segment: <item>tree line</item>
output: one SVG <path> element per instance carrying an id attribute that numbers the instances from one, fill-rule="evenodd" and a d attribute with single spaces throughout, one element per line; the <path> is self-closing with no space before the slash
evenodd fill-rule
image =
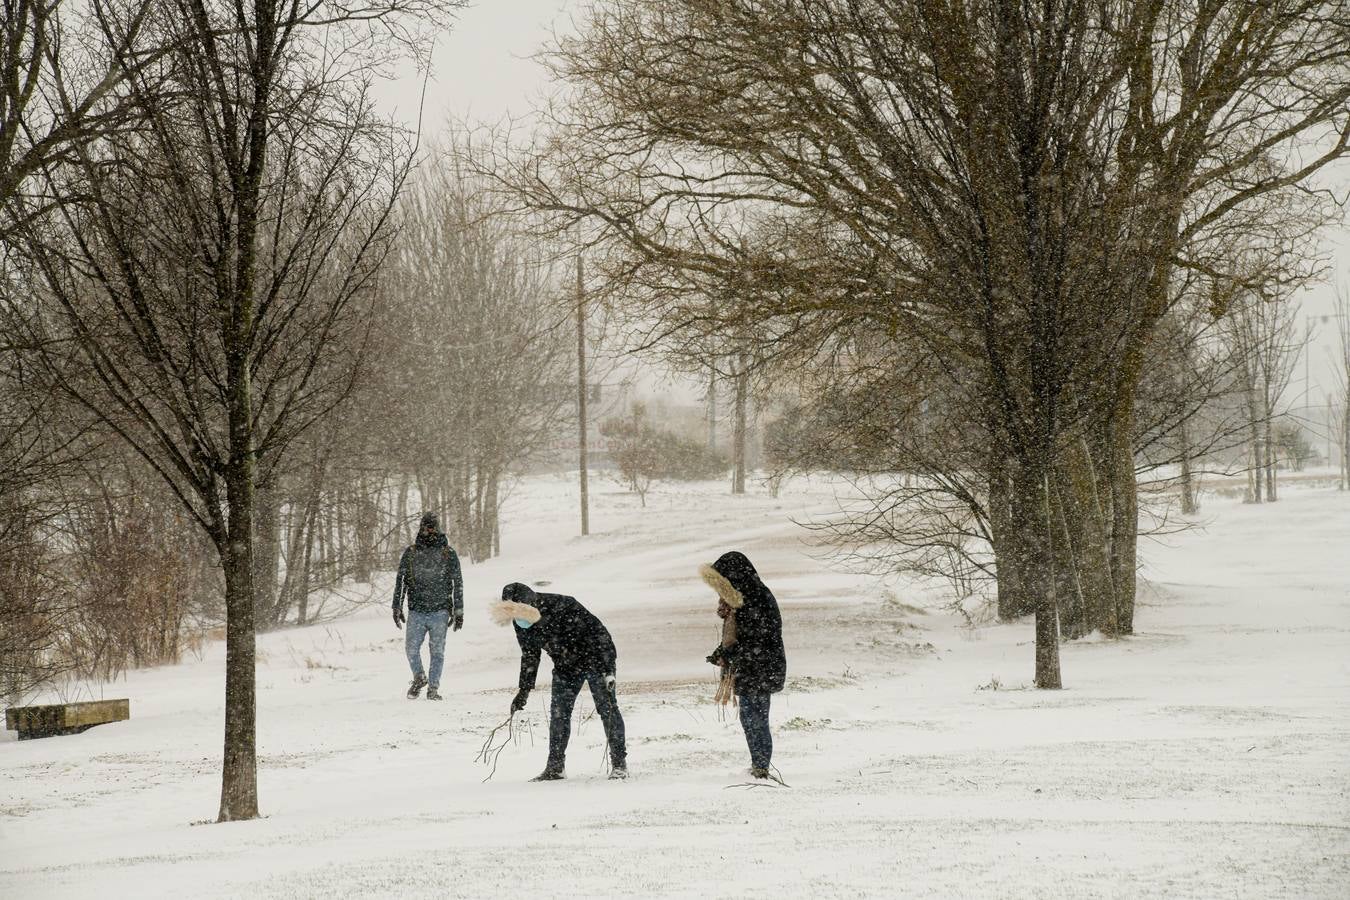
<path id="1" fill-rule="evenodd" d="M 864 468 L 915 477 L 875 479 L 849 532 L 855 544 L 951 558 L 994 574 L 1001 616 L 1035 616 L 1037 686 L 1060 687 L 1060 634 L 1128 635 L 1134 630 L 1140 467 L 1167 445 L 1191 446 L 1196 402 L 1236 377 L 1266 423 L 1289 341 L 1268 314 L 1320 269 L 1307 241 L 1335 209 L 1314 178 L 1350 146 L 1350 9 L 1343 1 L 983 0 L 683 0 L 666 4 L 613 0 L 592 6 L 574 35 L 558 39 L 545 59 L 566 94 L 539 137 L 484 169 L 516 203 L 587 245 L 595 284 L 654 350 L 771 365 L 809 380 L 808 396 L 831 396 L 812 410 Z M 1225 327 L 1249 350 L 1223 361 L 1208 336 Z M 1272 469 L 1263 436 L 1251 468 Z"/>

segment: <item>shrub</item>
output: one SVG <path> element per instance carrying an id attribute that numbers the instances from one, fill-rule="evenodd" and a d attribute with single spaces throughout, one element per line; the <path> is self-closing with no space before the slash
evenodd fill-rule
<path id="1" fill-rule="evenodd" d="M 644 507 L 646 494 L 654 480 L 688 481 L 710 479 L 725 474 L 728 464 L 723 455 L 699 442 L 660 428 L 649 422 L 644 404 L 635 403 L 629 415 L 610 419 L 601 424 L 601 433 L 609 440 L 611 457 L 619 471 L 620 478 L 639 498 Z"/>

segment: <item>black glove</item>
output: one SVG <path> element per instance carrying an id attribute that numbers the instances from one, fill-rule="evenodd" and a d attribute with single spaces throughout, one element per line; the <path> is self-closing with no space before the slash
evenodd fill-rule
<path id="1" fill-rule="evenodd" d="M 463 627 L 463 612 L 459 612 L 454 615 L 452 630 L 457 631 Z"/>
<path id="2" fill-rule="evenodd" d="M 511 713 L 513 714 L 524 709 L 527 703 L 529 692 L 527 689 L 520 689 L 511 702 Z"/>
<path id="3" fill-rule="evenodd" d="M 722 666 L 726 661 L 726 648 L 719 644 L 711 654 L 706 657 L 706 661 L 714 665 Z"/>
<path id="4" fill-rule="evenodd" d="M 401 629 L 403 624 L 406 620 L 400 607 L 395 607 L 393 610 L 393 619 L 395 626 Z"/>

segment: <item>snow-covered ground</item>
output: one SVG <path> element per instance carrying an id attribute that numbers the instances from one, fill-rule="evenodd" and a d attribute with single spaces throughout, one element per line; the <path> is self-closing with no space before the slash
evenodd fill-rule
<path id="1" fill-rule="evenodd" d="M 1350 888 L 1350 496 L 1325 487 L 1289 487 L 1279 504 L 1257 507 L 1207 494 L 1203 528 L 1142 546 L 1144 584 L 1134 638 L 1064 646 L 1065 691 L 1031 691 L 1031 624 L 967 628 L 915 589 L 829 568 L 796 524 L 833 510 L 829 484 L 789 483 L 780 499 L 726 496 L 721 484 L 653 491 L 646 509 L 602 482 L 589 539 L 575 537 L 574 493 L 566 482 L 537 480 L 512 497 L 502 560 L 467 568 L 467 627 L 450 638 L 442 704 L 403 699 L 408 673 L 382 581 L 377 603 L 334 623 L 262 636 L 259 671 L 260 821 L 200 826 L 218 807 L 223 648 L 210 645 L 201 660 L 135 674 L 95 692 L 132 698 L 132 720 L 69 737 L 0 744 L 0 897 L 185 896 L 974 897 L 1348 897 Z M 603 778 L 603 733 L 594 718 L 575 729 L 565 783 L 527 784 L 544 763 L 546 689 L 534 693 L 523 738 L 504 752 L 494 779 L 473 758 L 513 696 L 518 656 L 511 634 L 488 623 L 486 605 L 509 580 L 546 581 L 596 610 L 615 634 L 633 777 L 623 784 Z M 748 786 L 740 727 L 712 706 L 713 671 L 703 660 L 719 633 L 712 595 L 696 576 L 697 565 L 733 547 L 750 555 L 783 605 L 791 684 L 774 702 L 775 759 L 790 787 Z"/>

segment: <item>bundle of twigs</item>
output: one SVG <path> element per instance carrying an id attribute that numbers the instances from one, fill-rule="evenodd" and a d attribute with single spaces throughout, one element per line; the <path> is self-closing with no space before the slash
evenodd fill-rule
<path id="1" fill-rule="evenodd" d="M 516 712 L 512 711 L 504 722 L 493 728 L 484 742 L 474 761 L 492 767 L 483 780 L 484 784 L 492 778 L 497 770 L 499 758 L 506 747 L 515 741 L 514 716 Z M 500 744 L 496 743 L 498 735 L 504 728 L 506 733 Z"/>
<path id="2" fill-rule="evenodd" d="M 745 788 L 749 789 L 767 787 L 778 787 L 789 788 L 791 787 L 783 778 L 780 770 L 775 765 L 766 780 L 739 783 L 728 785 L 723 789 L 741 788 Z"/>

